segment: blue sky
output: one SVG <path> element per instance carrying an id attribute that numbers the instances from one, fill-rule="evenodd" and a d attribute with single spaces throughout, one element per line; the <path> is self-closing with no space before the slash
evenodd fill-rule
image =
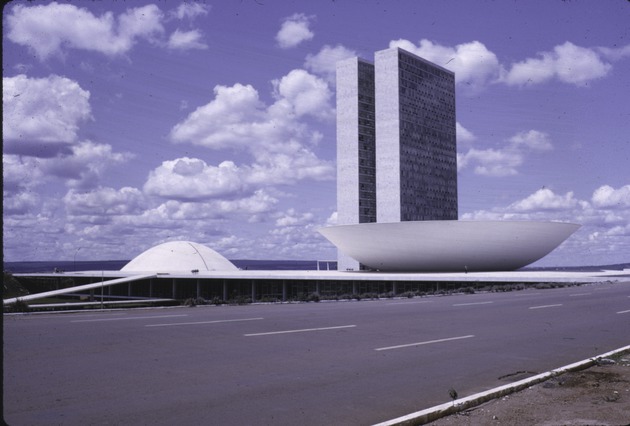
<path id="1" fill-rule="evenodd" d="M 13 1 L 3 9 L 3 247 L 5 261 L 129 259 L 154 245 L 171 240 L 191 240 L 207 245 L 231 259 L 336 259 L 336 250 L 315 229 L 336 223 L 334 62 L 356 55 L 372 61 L 374 52 L 397 45 L 456 72 L 460 220 L 554 220 L 581 223 L 582 228 L 538 265 L 610 264 L 630 261 L 630 2 L 620 0 L 448 1 L 301 1 L 259 0 L 191 2 L 103 1 Z"/>

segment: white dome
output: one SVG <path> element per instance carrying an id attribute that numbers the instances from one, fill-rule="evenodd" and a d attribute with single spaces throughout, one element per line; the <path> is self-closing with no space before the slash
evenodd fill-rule
<path id="1" fill-rule="evenodd" d="M 319 229 L 320 233 L 337 246 L 340 251 L 372 269 L 388 271 L 439 272 L 492 271 L 515 270 L 527 265 L 545 256 L 577 230 L 580 226 L 575 224 L 555 222 L 507 221 L 410 221 L 394 223 L 367 223 L 335 226 Z"/>
<path id="2" fill-rule="evenodd" d="M 131 272 L 190 272 L 194 270 L 200 271 L 216 271 L 237 270 L 238 268 L 227 259 L 215 251 L 203 245 L 197 243 L 185 241 L 174 241 L 165 243 L 152 247 L 136 257 L 123 267 L 120 271 Z"/>

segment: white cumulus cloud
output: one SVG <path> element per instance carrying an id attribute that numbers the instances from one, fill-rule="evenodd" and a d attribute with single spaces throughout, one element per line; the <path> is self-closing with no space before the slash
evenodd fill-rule
<path id="1" fill-rule="evenodd" d="M 599 47 L 591 48 L 579 46 L 568 41 L 554 47 L 550 51 L 540 52 L 537 57 L 528 58 L 510 65 L 501 64 L 495 53 L 490 50 L 481 42 L 474 41 L 451 46 L 445 46 L 423 38 L 417 44 L 405 39 L 391 40 L 388 46 L 402 48 L 454 72 L 457 84 L 464 88 L 475 91 L 493 83 L 501 83 L 511 86 L 520 86 L 545 83 L 552 80 L 583 87 L 593 80 L 605 77 L 613 67 L 609 61 L 616 61 L 630 56 L 630 44 L 617 48 Z"/>
<path id="2" fill-rule="evenodd" d="M 108 144 L 97 143 L 87 140 L 72 145 L 70 155 L 60 155 L 53 158 L 44 159 L 40 161 L 41 166 L 44 173 L 49 176 L 60 178 L 65 180 L 67 186 L 79 189 L 87 189 L 97 187 L 105 171 L 112 166 L 122 164 L 133 158 L 132 154 L 125 152 L 114 152 L 112 146 Z"/>
<path id="3" fill-rule="evenodd" d="M 259 99 L 258 92 L 250 85 L 237 84 L 231 87 L 217 85 L 214 89 L 215 99 L 207 104 L 196 109 L 182 122 L 175 125 L 171 132 L 171 139 L 176 142 L 188 142 L 216 149 L 246 147 L 256 142 L 266 135 L 274 135 L 274 128 L 273 123 L 265 122 L 264 112 L 264 106 Z"/>
<path id="4" fill-rule="evenodd" d="M 3 194 L 3 213 L 6 217 L 24 215 L 32 212 L 36 210 L 40 203 L 40 197 L 38 193 L 32 192 L 20 192 L 15 194 Z"/>
<path id="5" fill-rule="evenodd" d="M 569 192 L 564 195 L 555 194 L 551 189 L 543 188 L 537 191 L 526 198 L 510 205 L 507 210 L 512 209 L 519 212 L 549 210 L 567 210 L 578 206 L 579 202 L 574 196 L 573 192 Z"/>
<path id="6" fill-rule="evenodd" d="M 630 44 L 617 48 L 599 47 L 598 46 L 597 51 L 607 58 L 614 61 L 619 60 L 626 57 L 630 57 Z"/>
<path id="7" fill-rule="evenodd" d="M 244 190 L 243 173 L 233 162 L 225 161 L 215 167 L 207 165 L 203 160 L 192 158 L 184 157 L 170 161 L 164 161 L 162 165 L 150 172 L 148 179 L 144 186 L 144 191 L 148 194 L 178 200 L 202 200 L 217 197 L 229 197 L 239 193 Z"/>
<path id="8" fill-rule="evenodd" d="M 308 54 L 305 60 L 305 68 L 316 74 L 325 76 L 328 82 L 334 82 L 336 75 L 336 63 L 345 59 L 358 56 L 356 52 L 339 44 L 335 46 L 326 45 L 316 54 Z"/>
<path id="9" fill-rule="evenodd" d="M 295 209 L 291 208 L 285 212 L 280 215 L 276 220 L 276 226 L 282 227 L 301 226 L 313 223 L 314 214 L 310 212 L 302 213 L 297 212 Z"/>
<path id="10" fill-rule="evenodd" d="M 276 40 L 279 46 L 284 49 L 294 47 L 305 41 L 312 39 L 314 35 L 310 28 L 310 25 L 313 18 L 299 13 L 291 16 L 285 19 L 281 26 L 281 28 L 276 35 Z"/>
<path id="11" fill-rule="evenodd" d="M 332 97 L 332 93 L 325 82 L 317 77 L 303 70 L 292 70 L 290 73 L 278 80 L 273 81 L 276 98 L 280 100 L 286 100 L 292 108 L 296 116 L 310 115 L 324 117 L 332 117 L 333 112 L 330 102 Z"/>
<path id="12" fill-rule="evenodd" d="M 514 175 L 519 174 L 517 169 L 523 162 L 523 156 L 520 152 L 510 149 L 481 149 L 471 148 L 467 153 L 463 154 L 458 153 L 458 170 L 462 170 L 472 163 L 476 163 L 474 172 L 479 175 L 498 177 Z"/>
<path id="13" fill-rule="evenodd" d="M 593 194 L 592 198 L 592 202 L 596 207 L 609 208 L 626 208 L 630 207 L 630 185 L 626 185 L 618 189 L 615 189 L 608 185 L 604 185 L 596 190 Z"/>
<path id="14" fill-rule="evenodd" d="M 206 44 L 201 41 L 202 35 L 199 30 L 181 31 L 178 29 L 170 35 L 167 45 L 168 48 L 176 50 L 205 49 L 209 48 Z"/>
<path id="15" fill-rule="evenodd" d="M 64 196 L 63 200 L 67 213 L 71 215 L 110 216 L 138 213 L 142 211 L 145 205 L 144 197 L 141 191 L 136 188 L 124 187 L 118 190 L 108 187 L 100 187 L 92 191 L 86 192 L 72 189 Z"/>
<path id="16" fill-rule="evenodd" d="M 195 2 L 182 2 L 175 10 L 171 11 L 171 15 L 181 20 L 186 19 L 192 20 L 199 16 L 207 15 L 211 7 L 203 3 Z"/>
<path id="17" fill-rule="evenodd" d="M 319 159 L 313 150 L 322 138 L 321 133 L 309 126 L 306 117 L 329 118 L 333 110 L 331 103 L 332 94 L 325 81 L 303 70 L 293 70 L 284 77 L 273 82 L 275 103 L 266 106 L 260 99 L 257 91 L 250 85 L 236 84 L 232 87 L 216 86 L 214 90 L 215 96 L 208 104 L 199 107 L 171 129 L 170 139 L 176 143 L 191 143 L 213 149 L 227 149 L 247 152 L 252 157 L 252 164 L 239 166 L 241 180 L 246 187 L 261 187 L 265 185 L 292 184 L 301 179 L 325 180 L 334 178 L 334 164 L 330 161 Z"/>
<path id="18" fill-rule="evenodd" d="M 517 148 L 524 147 L 537 151 L 545 151 L 552 150 L 553 148 L 548 134 L 535 130 L 530 130 L 530 131 L 518 133 L 509 140 L 513 147 Z"/>
<path id="19" fill-rule="evenodd" d="M 552 51 L 543 52 L 536 58 L 529 58 L 523 61 L 512 64 L 509 70 L 503 72 L 500 80 L 509 85 L 539 84 L 554 79 L 566 83 L 581 86 L 592 80 L 604 77 L 611 69 L 612 65 L 602 60 L 596 49 L 584 48 L 567 41 L 563 44 L 554 47 Z"/>
<path id="20" fill-rule="evenodd" d="M 22 4 L 15 5 L 5 19 L 8 28 L 7 36 L 12 42 L 26 46 L 33 50 L 40 60 L 44 60 L 51 56 L 63 54 L 63 49 L 70 48 L 94 51 L 109 55 L 123 54 L 130 50 L 138 39 L 152 40 L 164 31 L 162 24 L 163 14 L 155 4 L 129 9 L 116 19 L 110 11 L 96 17 L 88 9 L 69 4 L 52 3 L 44 5 L 26 6 Z"/>
<path id="21" fill-rule="evenodd" d="M 495 54 L 479 41 L 474 41 L 457 45 L 453 47 L 444 46 L 425 39 L 420 40 L 418 46 L 409 40 L 401 39 L 390 41 L 389 48 L 399 47 L 437 64 L 454 72 L 457 84 L 465 84 L 473 89 L 479 89 L 498 78 L 500 67 L 499 62 Z"/>
<path id="22" fill-rule="evenodd" d="M 524 132 L 520 132 L 509 139 L 507 144 L 503 147 L 498 149 L 483 149 L 471 148 L 465 153 L 458 153 L 457 158 L 458 170 L 462 170 L 470 165 L 474 165 L 474 172 L 479 175 L 491 176 L 496 177 L 509 176 L 518 174 L 518 167 L 523 164 L 527 155 L 532 152 L 539 152 L 551 150 L 553 147 L 548 134 L 535 130 L 532 130 Z"/>
<path id="23" fill-rule="evenodd" d="M 90 93 L 80 87 L 78 83 L 67 78 L 54 75 L 44 78 L 30 78 L 25 75 L 3 78 L 3 137 L 5 141 L 5 151 L 40 157 L 48 157 L 57 153 L 61 145 L 68 145 L 76 142 L 79 123 L 91 118 L 91 111 L 89 101 Z"/>
<path id="24" fill-rule="evenodd" d="M 464 144 L 472 142 L 476 139 L 476 136 L 462 125 L 458 122 L 456 124 L 456 139 L 458 144 L 460 143 L 464 143 Z"/>

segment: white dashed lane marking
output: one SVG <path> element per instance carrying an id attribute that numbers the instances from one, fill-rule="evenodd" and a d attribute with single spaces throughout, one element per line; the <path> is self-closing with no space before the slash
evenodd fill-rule
<path id="1" fill-rule="evenodd" d="M 332 330 L 357 327 L 355 325 L 343 325 L 345 326 L 322 327 L 318 328 L 302 329 L 290 330 L 278 331 L 268 332 L 256 333 L 244 334 L 245 337 L 258 336 L 270 335 L 283 334 L 309 332 L 319 331 Z"/>
<path id="2" fill-rule="evenodd" d="M 451 306 L 464 306 L 479 305 L 483 305 L 495 303 L 492 301 L 487 301 L 485 302 L 476 302 L 466 303 L 454 304 Z"/>
<path id="3" fill-rule="evenodd" d="M 412 343 L 393 346 L 377 348 L 374 350 L 381 351 L 411 347 L 431 344 L 444 342 L 458 340 L 471 338 L 476 337 L 473 335 L 466 335 L 462 336 L 440 339 L 427 341 Z"/>
<path id="4" fill-rule="evenodd" d="M 215 320 L 208 321 L 192 322 L 172 323 L 152 324 L 144 325 L 147 327 L 157 327 L 174 326 L 193 325 L 208 324 L 227 323 L 234 322 L 249 321 L 262 320 L 265 318 L 245 318 L 241 319 L 237 319 Z"/>
<path id="5" fill-rule="evenodd" d="M 554 304 L 550 305 L 545 305 L 529 307 L 528 309 L 532 310 L 535 309 L 539 309 L 555 307 L 563 306 L 563 304 Z"/>

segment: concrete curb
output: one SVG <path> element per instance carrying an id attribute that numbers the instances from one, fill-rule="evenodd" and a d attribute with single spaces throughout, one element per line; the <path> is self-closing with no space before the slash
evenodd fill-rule
<path id="1" fill-rule="evenodd" d="M 486 402 L 524 389 L 552 378 L 568 372 L 582 370 L 590 367 L 596 364 L 600 359 L 609 357 L 625 351 L 630 351 L 630 345 L 624 347 L 578 362 L 564 366 L 535 376 L 456 400 L 419 411 L 374 425 L 375 426 L 391 426 L 398 425 L 402 426 L 415 425 L 421 425 L 438 419 L 476 406 Z"/>

